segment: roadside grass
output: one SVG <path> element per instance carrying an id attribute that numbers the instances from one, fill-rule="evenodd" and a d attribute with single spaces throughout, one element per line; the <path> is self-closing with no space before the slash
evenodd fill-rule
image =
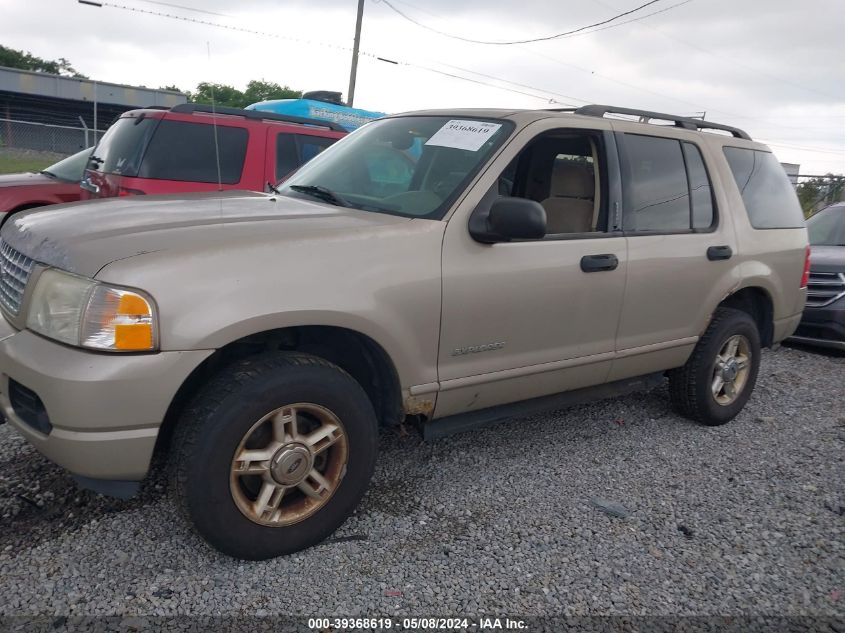
<path id="1" fill-rule="evenodd" d="M 33 156 L 24 156 L 4 155 L 0 154 L 0 174 L 16 173 L 21 172 L 37 172 L 54 163 L 56 159 Z"/>
<path id="2" fill-rule="evenodd" d="M 7 147 L 0 146 L 0 174 L 28 172 L 38 172 L 66 157 L 67 154 L 51 152 Z"/>

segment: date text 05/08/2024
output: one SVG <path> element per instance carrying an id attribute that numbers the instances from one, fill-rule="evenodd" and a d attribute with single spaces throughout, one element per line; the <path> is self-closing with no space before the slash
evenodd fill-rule
<path id="1" fill-rule="evenodd" d="M 382 617 L 370 618 L 309 618 L 307 627 L 316 631 L 345 631 L 386 629 L 439 631 L 454 630 L 460 631 L 477 630 L 526 630 L 526 624 L 523 620 L 517 619 L 494 617 L 482 617 L 477 619 L 461 618 L 413 617 L 398 618 Z"/>

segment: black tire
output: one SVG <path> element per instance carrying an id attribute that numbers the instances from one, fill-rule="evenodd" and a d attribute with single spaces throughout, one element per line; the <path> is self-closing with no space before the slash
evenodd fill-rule
<path id="1" fill-rule="evenodd" d="M 199 534 L 216 549 L 233 557 L 251 560 L 267 559 L 301 550 L 320 542 L 334 532 L 355 509 L 369 485 L 377 454 L 378 429 L 373 407 L 360 385 L 342 369 L 318 357 L 299 353 L 269 352 L 244 359 L 218 373 L 200 392 L 186 409 L 177 427 L 171 453 L 171 490 L 175 500 Z M 342 421 L 348 441 L 348 459 L 345 472 L 333 495 L 316 513 L 292 525 L 270 527 L 250 520 L 237 506 L 230 490 L 230 471 L 235 453 L 243 437 L 257 421 L 275 409 L 299 402 L 310 402 L 328 409 Z"/>
<path id="2" fill-rule="evenodd" d="M 761 351 L 759 331 L 753 319 L 746 312 L 724 307 L 717 309 L 709 326 L 698 342 L 691 356 L 683 367 L 668 372 L 670 400 L 674 409 L 683 416 L 709 426 L 717 426 L 729 422 L 743 409 L 755 386 L 760 364 Z M 744 385 L 732 402 L 728 404 L 720 404 L 715 398 L 711 387 L 717 356 L 726 342 L 735 335 L 742 335 L 748 340 L 750 354 L 749 373 Z"/>

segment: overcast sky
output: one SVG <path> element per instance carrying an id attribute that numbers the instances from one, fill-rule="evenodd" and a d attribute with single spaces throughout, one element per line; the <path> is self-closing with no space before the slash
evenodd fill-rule
<path id="1" fill-rule="evenodd" d="M 501 107 L 534 108 L 603 103 L 690 115 L 706 112 L 706 119 L 740 126 L 771 145 L 781 161 L 801 163 L 801 174 L 845 171 L 845 0 L 686 0 L 662 0 L 613 24 L 668 9 L 651 17 L 591 33 L 544 42 L 514 46 L 493 46 L 463 42 L 420 28 L 397 14 L 382 0 L 366 0 L 355 106 L 389 112 L 436 107 Z M 265 33 L 247 33 L 106 6 L 99 8 L 81 5 L 74 0 L 0 0 L 0 43 L 50 59 L 66 56 L 79 71 L 94 79 L 155 87 L 174 84 L 188 91 L 204 80 L 244 87 L 250 79 L 263 79 L 301 89 L 347 90 L 357 0 L 323 0 L 308 2 L 289 0 L 113 0 L 105 3 L 184 17 Z M 421 23 L 447 33 L 477 40 L 514 40 L 541 37 L 595 23 L 643 4 L 647 0 L 389 0 L 395 7 Z M 400 62 L 395 65 L 376 60 L 374 55 Z M 218 16 L 168 5 L 198 8 Z M 482 83 L 445 76 L 445 72 Z"/>

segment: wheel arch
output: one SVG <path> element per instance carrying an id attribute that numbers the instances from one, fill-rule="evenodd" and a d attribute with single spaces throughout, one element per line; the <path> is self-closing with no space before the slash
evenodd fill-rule
<path id="1" fill-rule="evenodd" d="M 14 207 L 3 213 L 0 219 L 0 226 L 4 225 L 13 215 L 20 212 L 55 204 L 55 202 L 43 201 L 36 201 L 32 202 L 27 202 Z"/>
<path id="2" fill-rule="evenodd" d="M 762 347 L 771 347 L 773 343 L 774 331 L 774 306 L 772 297 L 769 291 L 760 286 L 747 286 L 736 290 L 722 300 L 718 307 L 728 307 L 743 311 L 750 315 L 756 324 L 760 335 L 760 339 Z"/>
<path id="3" fill-rule="evenodd" d="M 172 400 L 160 428 L 155 450 L 156 457 L 167 453 L 174 430 L 186 406 L 199 391 L 220 369 L 246 357 L 268 351 L 300 351 L 318 356 L 338 366 L 352 376 L 362 387 L 373 405 L 380 425 L 393 425 L 401 423 L 405 417 L 399 376 L 392 360 L 382 345 L 366 334 L 343 327 L 319 325 L 306 325 L 277 328 L 249 334 L 223 345 L 196 367 L 182 383 Z"/>

